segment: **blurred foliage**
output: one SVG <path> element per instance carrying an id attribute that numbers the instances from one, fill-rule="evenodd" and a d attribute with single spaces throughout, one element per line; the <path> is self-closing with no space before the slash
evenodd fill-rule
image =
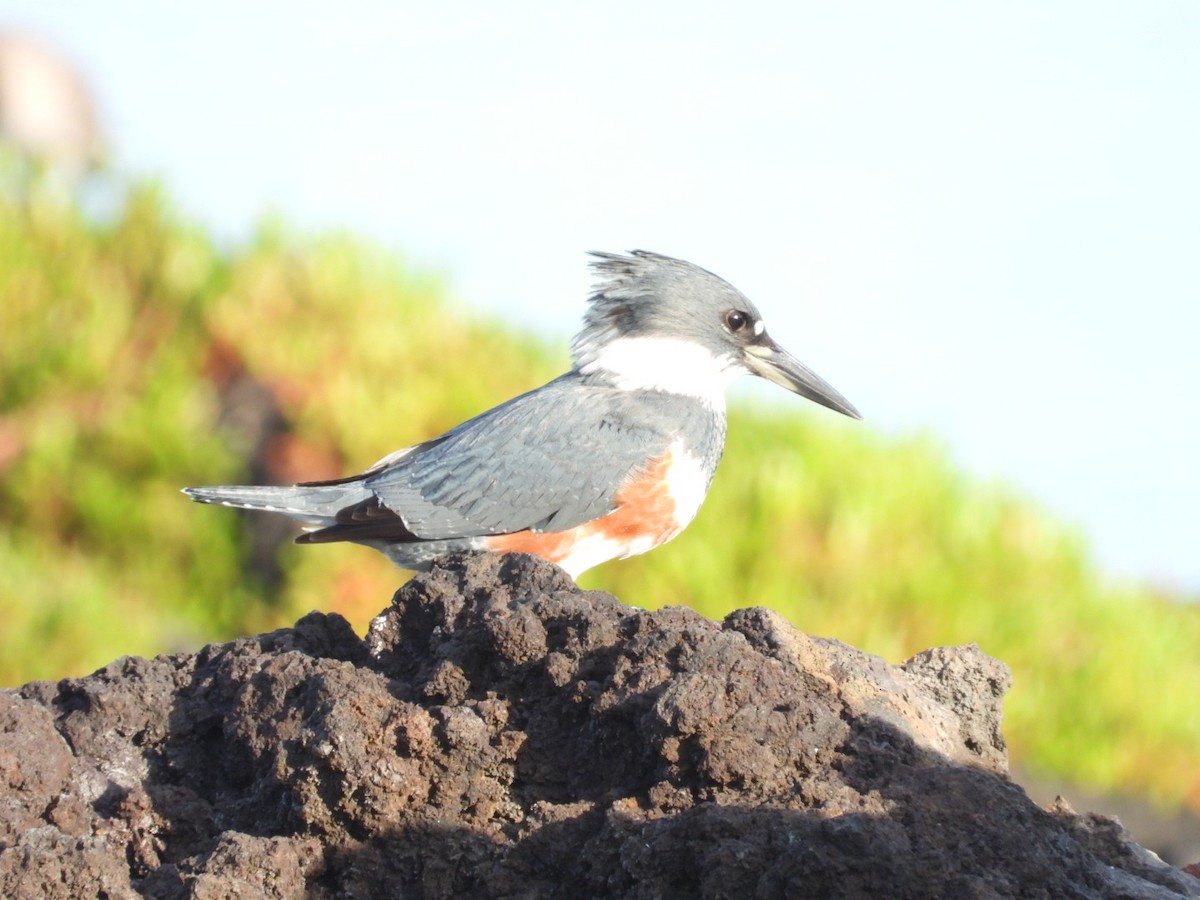
<path id="1" fill-rule="evenodd" d="M 221 253 L 206 235 L 175 217 L 159 190 L 141 185 L 110 222 L 93 222 L 62 202 L 0 200 L 0 683 L 84 673 L 122 654 L 155 654 L 287 624 L 311 608 L 343 612 L 360 630 L 406 576 L 373 551 L 350 545 L 299 548 L 284 542 L 271 518 L 194 505 L 177 492 L 184 485 L 332 477 L 358 470 L 397 447 L 426 438 L 563 370 L 567 353 L 446 304 L 437 281 L 349 237 L 297 238 L 276 222 L 246 245 Z M 896 661 L 930 645 L 976 642 L 1015 671 L 1005 730 L 1018 760 L 1034 771 L 1200 807 L 1200 719 L 1193 709 L 1200 676 L 1200 609 L 1103 582 L 1078 535 L 1009 490 L 964 477 L 928 437 L 887 438 L 794 400 L 778 409 L 738 404 L 731 416 L 729 447 L 710 497 L 694 524 L 675 542 L 647 556 L 603 566 L 581 579 L 638 605 L 687 604 L 715 618 L 743 605 L 772 605 L 806 631 L 840 638 Z"/>

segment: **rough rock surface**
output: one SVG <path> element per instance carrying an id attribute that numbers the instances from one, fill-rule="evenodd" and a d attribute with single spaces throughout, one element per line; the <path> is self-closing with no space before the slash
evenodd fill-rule
<path id="1" fill-rule="evenodd" d="M 458 558 L 404 586 L 362 642 L 338 616 L 310 614 L 290 629 L 154 660 L 123 658 L 91 676 L 0 692 L 0 897 L 771 897 L 1126 898 L 1200 897 L 1200 882 L 1136 847 L 1114 822 L 1036 806 L 1008 779 L 999 719 L 1008 670 L 973 647 L 934 648 L 897 667 L 837 642 L 803 635 L 767 609 L 744 609 L 717 624 L 685 609 L 635 610 L 604 593 L 580 591 L 559 569 L 529 557 Z"/>

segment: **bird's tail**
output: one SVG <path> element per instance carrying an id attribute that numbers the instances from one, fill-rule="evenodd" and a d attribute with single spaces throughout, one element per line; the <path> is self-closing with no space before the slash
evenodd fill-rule
<path id="1" fill-rule="evenodd" d="M 185 488 L 181 491 L 196 502 L 277 513 L 307 524 L 317 526 L 333 526 L 338 511 L 370 496 L 359 482 L 349 481 L 336 484 L 311 486 L 307 485 L 285 486 L 210 486 Z"/>

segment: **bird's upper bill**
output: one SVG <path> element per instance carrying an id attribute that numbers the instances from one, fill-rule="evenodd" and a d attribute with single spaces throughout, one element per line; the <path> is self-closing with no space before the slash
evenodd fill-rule
<path id="1" fill-rule="evenodd" d="M 747 344 L 744 349 L 744 362 L 751 372 L 828 408 L 856 419 L 863 418 L 857 409 L 842 395 L 826 381 L 769 338 L 761 343 Z"/>

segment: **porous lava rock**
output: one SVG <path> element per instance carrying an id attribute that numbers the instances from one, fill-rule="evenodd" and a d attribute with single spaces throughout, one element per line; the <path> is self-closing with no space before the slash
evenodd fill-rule
<path id="1" fill-rule="evenodd" d="M 683 608 L 634 610 L 605 593 L 580 590 L 560 569 L 527 556 L 456 557 L 404 586 L 361 641 L 338 615 L 310 614 L 289 629 L 156 659 L 123 658 L 90 676 L 0 691 L 0 897 L 634 897 L 1159 898 L 1200 895 L 1200 882 L 1142 850 L 1112 821 L 1039 808 L 1007 777 L 1000 711 L 1009 671 L 973 646 L 932 649 L 897 667 L 835 641 L 804 635 L 768 609 L 742 609 L 717 623 Z"/>

